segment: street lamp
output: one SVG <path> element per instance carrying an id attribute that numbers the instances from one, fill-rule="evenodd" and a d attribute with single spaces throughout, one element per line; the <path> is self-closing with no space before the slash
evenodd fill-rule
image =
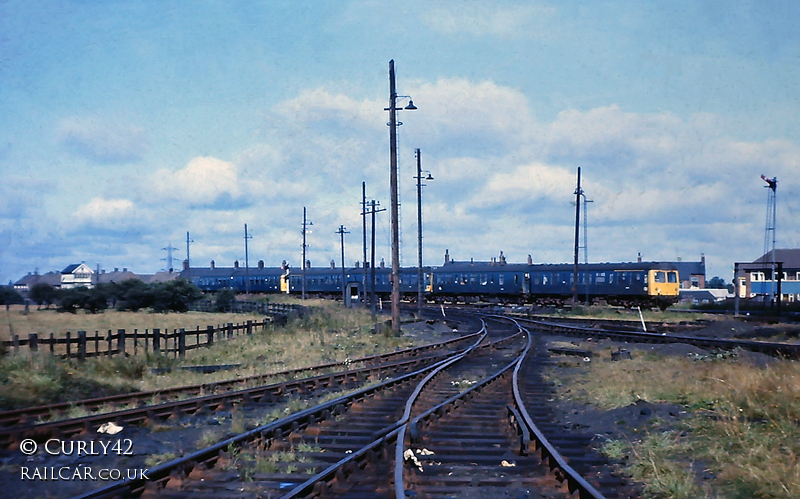
<path id="1" fill-rule="evenodd" d="M 418 310 L 417 317 L 420 321 L 422 317 L 422 311 L 424 299 L 423 263 L 422 228 L 422 188 L 425 184 L 422 183 L 423 180 L 434 180 L 430 171 L 426 170 L 427 176 L 423 179 L 422 175 L 423 171 L 421 168 L 421 152 L 419 148 L 415 150 L 417 162 L 417 176 L 414 177 L 417 181 L 418 231 L 418 297 L 417 301 L 418 305 Z"/>
<path id="2" fill-rule="evenodd" d="M 400 281 L 399 242 L 399 218 L 397 152 L 397 111 L 404 109 L 409 110 L 417 110 L 410 96 L 398 96 L 396 92 L 395 79 L 394 60 L 389 61 L 389 98 L 389 107 L 383 109 L 389 112 L 390 142 L 390 166 L 391 172 L 390 179 L 391 201 L 391 227 L 392 261 L 392 291 L 391 295 L 392 309 L 392 330 L 395 335 L 400 335 L 400 312 L 399 308 L 400 296 Z M 408 98 L 408 105 L 403 108 L 396 108 L 397 98 Z"/>

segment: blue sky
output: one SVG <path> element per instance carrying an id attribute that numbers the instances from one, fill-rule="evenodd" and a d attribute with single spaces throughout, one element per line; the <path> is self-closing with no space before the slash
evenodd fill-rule
<path id="1" fill-rule="evenodd" d="M 503 251 L 509 261 L 567 262 L 572 260 L 575 173 L 580 165 L 589 204 L 588 256 L 593 261 L 668 260 L 696 260 L 705 253 L 710 274 L 730 280 L 733 261 L 755 260 L 763 251 L 767 193 L 759 176 L 778 177 L 777 247 L 800 247 L 800 135 L 796 118 L 800 113 L 800 5 L 795 2 L 697 1 L 424 2 L 336 1 L 0 1 L 0 283 L 78 263 L 150 273 L 166 267 L 166 245 L 174 245 L 176 262 L 185 257 L 186 231 L 192 233 L 192 265 L 205 266 L 213 259 L 222 267 L 244 259 L 244 223 L 248 224 L 250 262 L 299 265 L 303 206 L 314 224 L 308 256 L 316 266 L 339 258 L 337 227 L 346 225 L 348 264 L 361 259 L 361 182 L 366 180 L 368 196 L 388 206 L 388 60 L 396 60 L 398 93 L 412 96 L 419 110 L 402 112 L 399 139 L 403 265 L 416 264 L 415 148 L 421 148 L 423 165 L 436 178 L 424 189 L 426 264 L 440 265 L 446 248 L 455 259 L 488 259 Z M 379 215 L 377 256 L 389 262 L 388 215 Z"/>

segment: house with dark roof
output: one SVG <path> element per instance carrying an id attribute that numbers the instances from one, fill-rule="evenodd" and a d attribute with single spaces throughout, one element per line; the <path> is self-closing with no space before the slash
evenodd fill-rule
<path id="1" fill-rule="evenodd" d="M 61 289 L 68 289 L 80 287 L 92 288 L 94 285 L 93 276 L 95 273 L 91 268 L 84 263 L 78 264 L 71 264 L 61 271 Z"/>
<path id="2" fill-rule="evenodd" d="M 788 302 L 800 301 L 800 249 L 776 249 L 763 255 L 751 263 L 745 263 L 739 264 L 739 274 L 737 278 L 739 286 L 739 297 L 745 299 L 766 300 L 777 294 L 780 286 L 781 302 Z"/>
<path id="3" fill-rule="evenodd" d="M 13 286 L 16 291 L 24 295 L 25 295 L 37 284 L 47 284 L 54 288 L 60 288 L 61 284 L 61 273 L 56 271 L 52 271 L 45 274 L 31 273 L 16 281 Z"/>

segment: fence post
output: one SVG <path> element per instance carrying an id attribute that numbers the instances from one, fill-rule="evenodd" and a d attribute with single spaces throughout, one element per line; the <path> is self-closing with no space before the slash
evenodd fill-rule
<path id="1" fill-rule="evenodd" d="M 111 356 L 112 354 L 112 334 L 111 329 L 109 329 L 106 337 L 107 347 L 107 356 Z"/>
<path id="2" fill-rule="evenodd" d="M 68 360 L 71 356 L 71 333 L 68 331 L 66 334 L 66 357 Z"/>
<path id="3" fill-rule="evenodd" d="M 134 331 L 133 335 L 134 351 L 134 356 L 137 355 L 138 349 L 138 328 L 135 328 Z"/>
<path id="4" fill-rule="evenodd" d="M 210 325 L 208 326 L 207 327 L 207 346 L 209 347 L 213 345 L 214 343 L 214 327 Z"/>
<path id="5" fill-rule="evenodd" d="M 50 348 L 49 348 L 51 355 L 54 354 L 55 341 L 54 334 L 52 333 L 50 333 L 49 342 L 50 340 Z"/>
<path id="6" fill-rule="evenodd" d="M 247 320 L 247 334 L 250 335 L 252 334 L 252 320 Z"/>
<path id="7" fill-rule="evenodd" d="M 19 352 L 19 336 L 16 334 L 14 334 L 12 340 L 12 345 L 14 350 L 14 354 L 17 355 Z"/>
<path id="8" fill-rule="evenodd" d="M 160 329 L 158 328 L 153 328 L 153 335 L 152 342 L 154 354 L 160 351 Z"/>
<path id="9" fill-rule="evenodd" d="M 233 323 L 228 323 L 227 328 L 227 338 L 230 339 L 233 337 Z"/>
<path id="10" fill-rule="evenodd" d="M 178 334 L 178 351 L 180 359 L 185 357 L 186 343 L 186 334 L 184 328 L 180 328 Z"/>
<path id="11" fill-rule="evenodd" d="M 38 350 L 38 334 L 36 333 L 29 333 L 29 347 L 31 352 L 37 352 Z"/>
<path id="12" fill-rule="evenodd" d="M 78 336 L 78 358 L 79 362 L 84 362 L 86 358 L 87 341 L 86 334 L 86 330 L 80 330 L 77 332 Z"/>
<path id="13" fill-rule="evenodd" d="M 125 329 L 118 329 L 117 333 L 118 337 L 118 345 L 117 349 L 121 355 L 126 355 L 126 334 Z"/>

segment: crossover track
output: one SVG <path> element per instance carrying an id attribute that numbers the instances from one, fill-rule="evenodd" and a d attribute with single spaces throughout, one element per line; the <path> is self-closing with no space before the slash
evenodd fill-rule
<path id="1" fill-rule="evenodd" d="M 547 392 L 536 378 L 536 370 L 542 359 L 540 349 L 529 332 L 510 319 L 487 317 L 490 327 L 484 326 L 469 348 L 443 355 L 442 359 L 251 430 L 153 468 L 147 474 L 149 479 L 125 481 L 79 496 L 83 499 L 122 497 L 173 498 L 269 498 L 320 497 L 375 498 L 434 497 L 504 497 L 510 490 L 546 491 L 548 497 L 571 497 L 575 491 L 582 498 L 601 498 L 605 496 L 571 467 L 570 462 L 585 462 L 577 454 L 568 461 L 536 426 L 536 392 Z M 613 493 L 613 483 L 600 484 Z M 588 466 L 595 482 L 598 475 Z"/>

